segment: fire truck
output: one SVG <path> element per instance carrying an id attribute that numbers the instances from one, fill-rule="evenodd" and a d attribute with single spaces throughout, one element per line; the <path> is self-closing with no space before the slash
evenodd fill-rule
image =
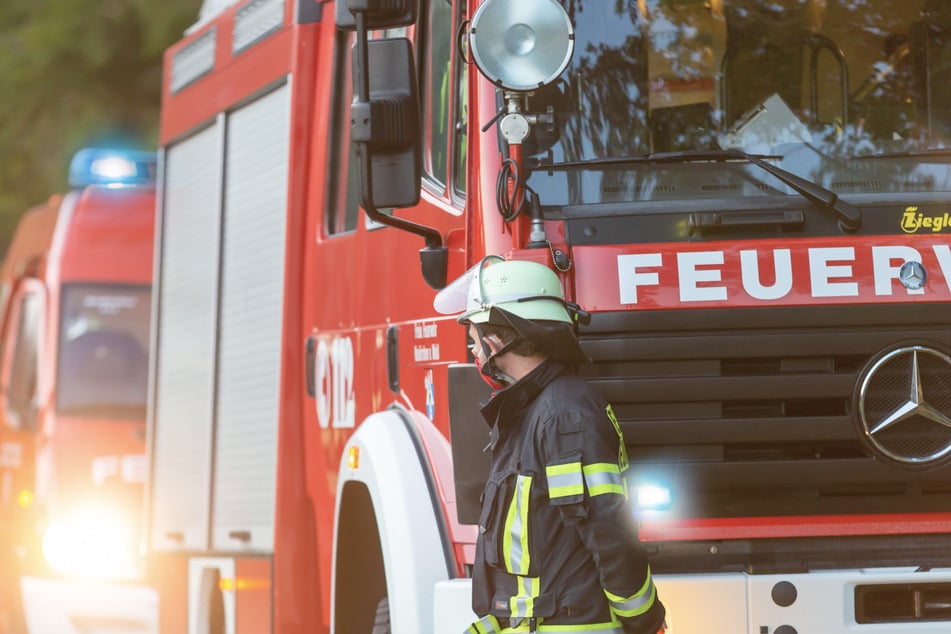
<path id="1" fill-rule="evenodd" d="M 2 265 L 3 307 L 0 329 L 0 615 L 0 631 L 19 633 L 30 615 L 24 615 L 22 587 L 40 580 L 132 579 L 139 575 L 139 541 L 145 466 L 145 425 L 150 317 L 150 299 L 155 207 L 155 154 L 91 148 L 79 151 L 70 163 L 70 191 L 26 212 L 17 226 Z"/>
<path id="2" fill-rule="evenodd" d="M 582 308 L 577 334 L 592 363 L 578 369 L 612 403 L 627 444 L 632 505 L 672 633 L 945 632 L 951 621 L 951 236 L 951 3 L 929 0 L 493 0 L 361 1 L 253 0 L 208 4 L 199 23 L 166 53 L 160 139 L 160 215 L 149 419 L 148 568 L 160 595 L 162 633 L 461 632 L 471 623 L 470 589 L 488 430 L 477 409 L 489 392 L 467 354 L 465 329 L 432 308 L 437 291 L 489 255 L 544 263 L 560 276 L 568 299 Z"/>

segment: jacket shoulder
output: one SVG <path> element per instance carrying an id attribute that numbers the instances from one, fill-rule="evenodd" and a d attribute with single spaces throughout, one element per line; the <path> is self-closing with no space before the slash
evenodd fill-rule
<path id="1" fill-rule="evenodd" d="M 542 407 L 539 413 L 544 420 L 544 425 L 552 431 L 566 432 L 579 431 L 581 426 L 591 423 L 593 417 L 603 416 L 607 406 L 606 400 L 580 375 L 568 373 L 558 377 L 548 385 L 538 399 Z"/>

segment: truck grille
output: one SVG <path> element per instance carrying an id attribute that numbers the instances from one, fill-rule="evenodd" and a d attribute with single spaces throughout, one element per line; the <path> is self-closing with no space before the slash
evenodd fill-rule
<path id="1" fill-rule="evenodd" d="M 674 512 L 693 517 L 940 511 L 951 509 L 951 471 L 942 462 L 921 470 L 905 468 L 877 452 L 857 420 L 857 387 L 865 371 L 883 352 L 903 346 L 921 345 L 947 354 L 951 347 L 951 326 L 945 305 L 846 306 L 597 313 L 580 332 L 582 346 L 595 362 L 582 371 L 612 404 L 624 432 L 636 479 L 663 482 L 673 491 Z M 896 403 L 908 398 L 910 381 L 904 378 L 878 382 L 895 392 L 878 397 Z M 932 404 L 951 404 L 951 376 L 948 381 L 931 381 L 929 398 Z M 938 425 L 939 442 L 951 443 L 951 428 Z"/>

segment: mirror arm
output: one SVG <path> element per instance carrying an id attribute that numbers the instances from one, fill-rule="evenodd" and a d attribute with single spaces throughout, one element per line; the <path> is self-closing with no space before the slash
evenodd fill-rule
<path id="1" fill-rule="evenodd" d="M 427 249 L 437 249 L 443 246 L 442 236 L 435 228 L 400 218 L 384 214 L 377 209 L 373 203 L 372 196 L 372 178 L 371 169 L 362 169 L 363 206 L 366 214 L 374 222 L 419 235 L 424 238 Z M 370 151 L 367 143 L 358 141 L 360 159 L 365 165 L 369 166 L 370 156 Z"/>

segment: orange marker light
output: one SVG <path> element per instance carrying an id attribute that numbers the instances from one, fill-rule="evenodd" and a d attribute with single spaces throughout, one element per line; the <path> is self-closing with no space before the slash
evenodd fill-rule
<path id="1" fill-rule="evenodd" d="M 32 491 L 25 489 L 19 492 L 18 497 L 18 502 L 20 506 L 24 508 L 28 508 L 32 505 L 34 498 Z"/>
<path id="2" fill-rule="evenodd" d="M 349 447 L 348 452 L 348 457 L 347 459 L 348 465 L 351 470 L 355 470 L 359 468 L 359 462 L 360 458 L 359 453 L 359 447 L 355 445 Z"/>

